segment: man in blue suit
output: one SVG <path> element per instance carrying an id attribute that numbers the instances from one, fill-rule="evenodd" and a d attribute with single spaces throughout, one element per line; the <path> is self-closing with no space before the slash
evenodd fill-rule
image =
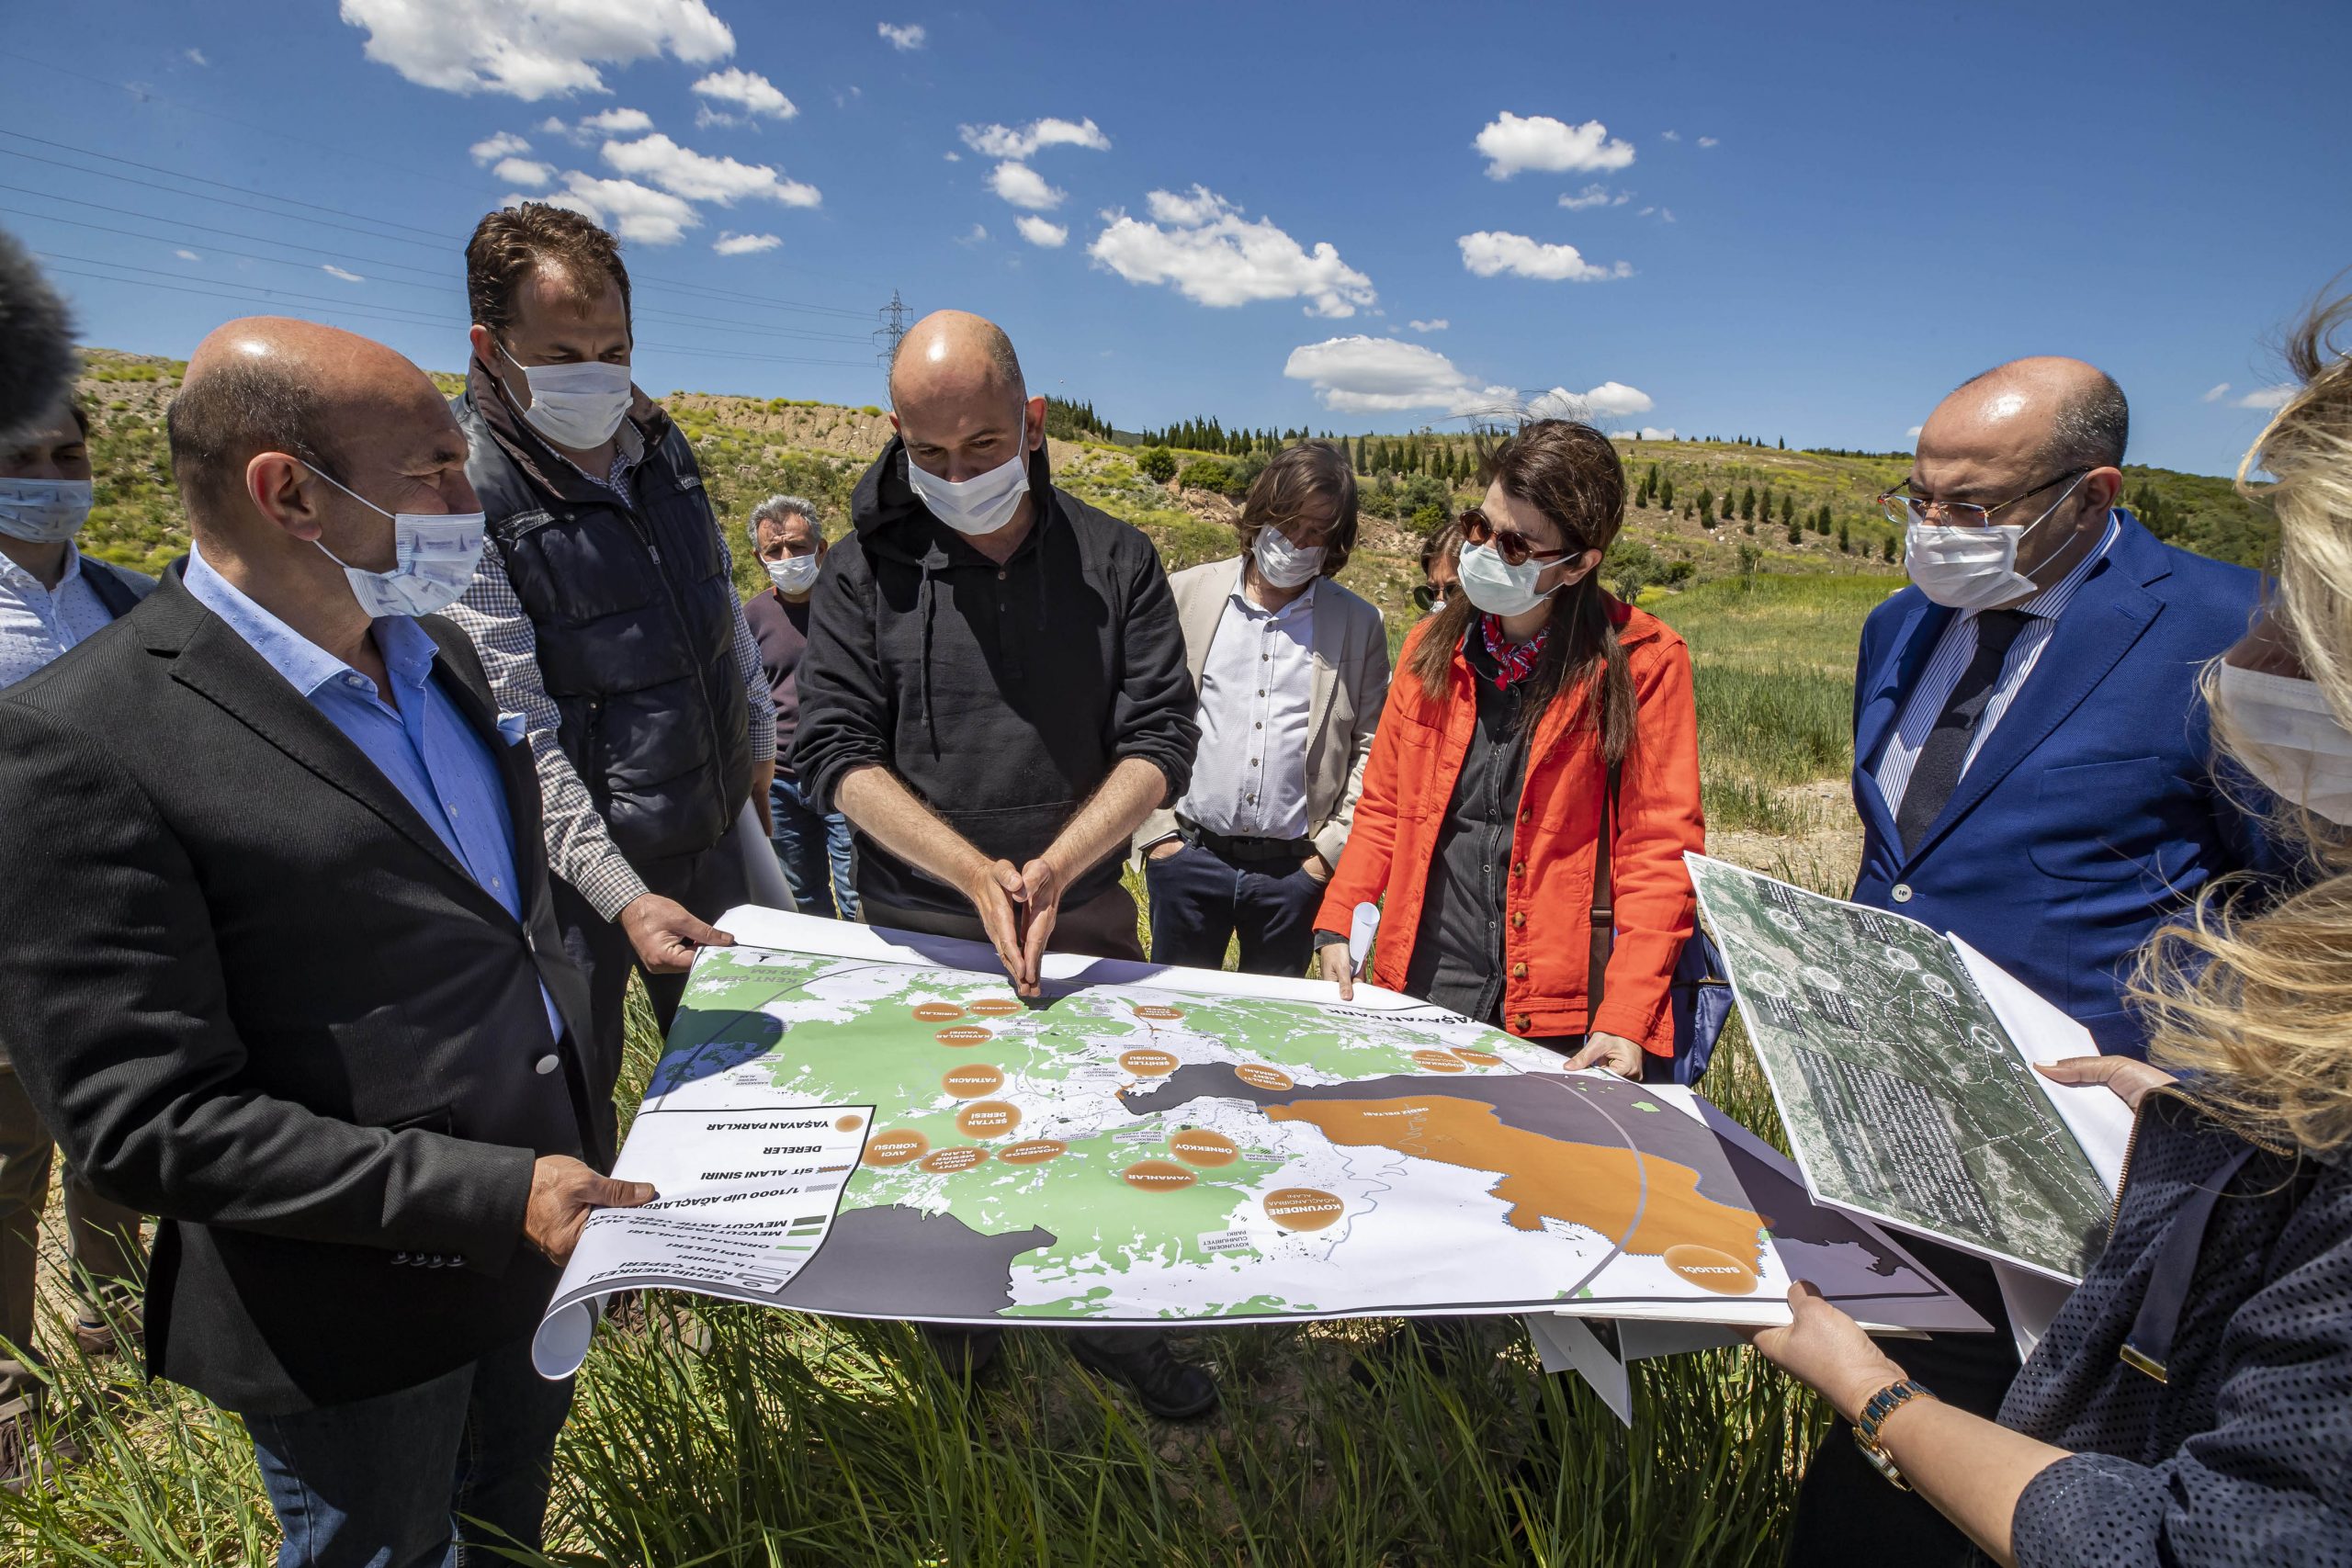
<path id="1" fill-rule="evenodd" d="M 1854 795 L 1866 836 L 1854 898 L 1956 933 L 2086 1026 L 2103 1052 L 2142 1055 L 2146 1043 L 2123 999 L 2133 952 L 2213 879 L 2262 865 L 2260 836 L 2215 780 L 2199 677 L 2202 666 L 2245 634 L 2258 598 L 2257 574 L 2167 547 L 2117 506 L 2129 405 L 2112 378 L 2080 360 L 2037 356 L 1997 367 L 1956 389 L 1921 427 L 1910 478 L 1884 501 L 1905 532 L 1911 585 L 1876 609 L 1864 626 L 1856 682 Z M 1915 1564 L 1970 1560 L 1968 1541 L 1930 1506 L 1883 1482 L 1844 1432 L 1833 1431 L 1806 1473 L 1790 1561 L 1849 1563 L 1896 1540 Z M 2018 1365 L 2006 1329 L 1990 1336 L 1941 1337 L 1905 1353 L 1905 1363 L 1939 1397 L 1991 1417 Z M 1997 1327 L 2007 1321 L 1988 1267 L 1949 1249 L 1914 1242 L 1925 1259 Z"/>

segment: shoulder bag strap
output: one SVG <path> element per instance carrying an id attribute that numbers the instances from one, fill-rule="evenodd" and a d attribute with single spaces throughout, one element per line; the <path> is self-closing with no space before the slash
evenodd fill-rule
<path id="1" fill-rule="evenodd" d="M 1612 843 L 1620 795 L 1622 763 L 1613 761 L 1608 764 L 1596 853 L 1588 975 L 1588 1031 L 1604 998 L 1606 970 L 1613 946 L 1613 907 Z"/>

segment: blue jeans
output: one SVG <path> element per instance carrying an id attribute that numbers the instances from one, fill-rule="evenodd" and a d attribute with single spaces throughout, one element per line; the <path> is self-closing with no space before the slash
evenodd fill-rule
<path id="1" fill-rule="evenodd" d="M 820 815 L 809 807 L 797 781 L 779 774 L 771 784 L 772 843 L 799 912 L 852 920 L 861 918 L 854 890 L 850 826 L 841 814 Z"/>
<path id="2" fill-rule="evenodd" d="M 1295 861 L 1234 864 L 1198 844 L 1186 843 L 1170 856 L 1145 861 L 1153 963 L 1214 969 L 1222 967 L 1228 940 L 1238 937 L 1240 972 L 1296 977 L 1304 976 L 1311 953 L 1314 917 L 1325 890 Z"/>
<path id="3" fill-rule="evenodd" d="M 439 1378 L 390 1394 L 288 1415 L 245 1416 L 269 1499 L 285 1536 L 277 1568 L 423 1568 L 505 1562 L 487 1551 L 468 1551 L 467 1544 L 508 1544 L 498 1532 L 535 1551 L 540 1546 L 555 1440 L 571 1407 L 572 1382 L 545 1381 L 531 1367 L 527 1337 Z"/>

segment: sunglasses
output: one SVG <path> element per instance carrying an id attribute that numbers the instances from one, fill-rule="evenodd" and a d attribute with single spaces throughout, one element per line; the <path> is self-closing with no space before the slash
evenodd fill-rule
<path id="1" fill-rule="evenodd" d="M 1530 560 L 1556 561 L 1576 553 L 1567 548 L 1544 549 L 1532 547 L 1520 533 L 1498 528 L 1480 509 L 1473 508 L 1460 514 L 1457 523 L 1465 542 L 1470 545 L 1491 546 L 1505 563 L 1515 567 Z"/>

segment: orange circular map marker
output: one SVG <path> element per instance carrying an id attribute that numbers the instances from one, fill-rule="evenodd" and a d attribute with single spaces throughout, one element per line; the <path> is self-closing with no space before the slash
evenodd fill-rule
<path id="1" fill-rule="evenodd" d="M 971 1168 L 988 1158 L 988 1151 L 976 1146 L 959 1145 L 939 1149 L 925 1156 L 921 1163 L 922 1170 L 939 1174 L 951 1174 Z"/>
<path id="2" fill-rule="evenodd" d="M 1145 1159 L 1128 1167 L 1120 1174 L 1130 1185 L 1146 1191 L 1180 1190 L 1193 1184 L 1196 1179 L 1194 1172 L 1186 1167 L 1169 1160 Z"/>
<path id="3" fill-rule="evenodd" d="M 967 1106 L 957 1114 L 956 1124 L 967 1135 L 985 1138 L 1001 1135 L 1012 1130 L 1021 1122 L 1021 1112 L 1017 1107 L 1001 1100 L 981 1100 Z"/>
<path id="4" fill-rule="evenodd" d="M 1067 1145 L 1058 1140 L 1036 1139 L 1013 1144 L 1000 1151 L 998 1156 L 1004 1163 L 1023 1166 L 1043 1164 L 1066 1153 Z"/>
<path id="5" fill-rule="evenodd" d="M 1204 1168 L 1223 1167 L 1238 1158 L 1239 1147 L 1227 1136 L 1207 1129 L 1193 1128 L 1179 1133 L 1170 1139 L 1170 1150 L 1180 1159 L 1190 1165 Z"/>
<path id="6" fill-rule="evenodd" d="M 958 1025 L 938 1031 L 934 1038 L 939 1044 L 953 1047 L 967 1047 L 986 1043 L 994 1037 L 986 1028 L 968 1025 Z"/>
<path id="7" fill-rule="evenodd" d="M 1760 1282 L 1758 1273 L 1747 1264 L 1715 1249 L 1693 1244 L 1681 1244 L 1668 1247 L 1662 1256 L 1666 1265 L 1680 1277 L 1710 1292 L 1726 1295 L 1746 1295 L 1753 1292 Z"/>
<path id="8" fill-rule="evenodd" d="M 896 1130 L 876 1134 L 867 1142 L 863 1156 L 863 1163 L 874 1167 L 887 1168 L 903 1166 L 924 1155 L 930 1147 L 927 1138 L 921 1134 L 910 1130 Z"/>
<path id="9" fill-rule="evenodd" d="M 943 1087 L 949 1095 L 961 1100 L 977 1100 L 994 1092 L 1003 1085 L 1006 1077 L 1001 1069 L 989 1063 L 975 1062 L 959 1065 L 949 1070 L 943 1077 Z"/>
<path id="10" fill-rule="evenodd" d="M 1133 1006 L 1133 1014 L 1138 1018 L 1154 1021 L 1180 1021 L 1183 1016 L 1182 1010 L 1170 1006 L 1153 1004 L 1145 1004 Z"/>
<path id="11" fill-rule="evenodd" d="M 926 1022 L 946 1022 L 964 1016 L 964 1008 L 953 1003 L 935 1001 L 918 1005 L 912 1009 L 912 1015 L 917 1021 Z"/>
<path id="12" fill-rule="evenodd" d="M 1295 1080 L 1286 1074 L 1273 1067 L 1261 1064 L 1242 1064 L 1234 1068 L 1236 1077 L 1250 1087 L 1276 1091 L 1287 1090 L 1295 1087 Z"/>
<path id="13" fill-rule="evenodd" d="M 1412 1053 L 1413 1061 L 1429 1071 L 1443 1073 L 1457 1073 L 1464 1070 L 1464 1061 L 1450 1051 L 1428 1047 Z"/>
<path id="14" fill-rule="evenodd" d="M 854 1131 L 865 1125 L 863 1117 L 855 1115 L 845 1115 L 837 1119 L 834 1124 L 837 1131 L 846 1132 Z"/>
<path id="15" fill-rule="evenodd" d="M 1121 1066 L 1129 1072 L 1145 1077 L 1162 1077 L 1173 1072 L 1179 1065 L 1176 1057 L 1169 1052 L 1155 1048 L 1137 1048 L 1124 1053 L 1119 1059 Z"/>
<path id="16" fill-rule="evenodd" d="M 1496 1066 L 1503 1065 L 1503 1057 L 1494 1053 L 1482 1050 L 1461 1048 L 1453 1048 L 1453 1055 L 1468 1064 L 1482 1066 Z"/>
<path id="17" fill-rule="evenodd" d="M 990 997 L 976 999 L 969 1004 L 969 1011 L 975 1014 L 990 1017 L 1006 1017 L 1018 1015 L 1024 1010 L 1024 1005 L 1015 998 Z"/>
<path id="18" fill-rule="evenodd" d="M 1284 1188 L 1270 1192 L 1262 1202 L 1266 1215 L 1287 1231 L 1313 1231 L 1327 1228 L 1341 1218 L 1345 1208 L 1341 1199 L 1325 1190 L 1305 1188 Z"/>

